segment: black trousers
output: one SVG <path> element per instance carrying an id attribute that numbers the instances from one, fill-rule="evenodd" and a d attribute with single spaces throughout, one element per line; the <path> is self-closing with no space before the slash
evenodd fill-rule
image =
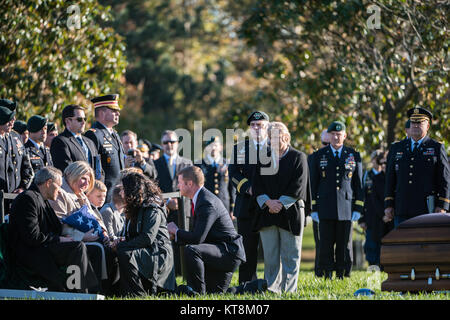
<path id="1" fill-rule="evenodd" d="M 315 263 L 314 268 L 315 274 L 316 276 L 320 276 L 324 273 L 323 272 L 320 268 L 320 264 L 319 260 L 320 256 L 320 244 L 319 227 L 319 223 L 313 221 L 313 232 L 315 244 Z"/>
<path id="2" fill-rule="evenodd" d="M 50 244 L 45 247 L 38 247 L 31 250 L 27 249 L 24 252 L 20 246 L 17 247 L 18 255 L 17 255 L 19 262 L 46 280 L 50 291 L 59 291 L 63 292 L 68 290 L 81 293 L 94 292 L 98 292 L 99 288 L 99 281 L 88 257 L 87 249 L 84 243 L 79 241 L 67 242 Z M 75 266 L 79 267 L 79 273 L 80 277 L 79 281 L 80 287 L 70 288 L 67 287 L 66 279 L 71 273 L 64 274 L 60 271 L 59 267 L 68 267 Z"/>
<path id="3" fill-rule="evenodd" d="M 156 293 L 156 286 L 157 285 L 153 284 L 140 273 L 138 268 L 133 257 L 133 250 L 127 250 L 118 248 L 117 252 L 118 262 L 119 262 L 120 278 L 119 282 L 120 284 L 120 296 L 141 296 L 150 295 Z"/>
<path id="4" fill-rule="evenodd" d="M 241 261 L 233 255 L 227 252 L 223 244 L 211 244 L 204 243 L 196 245 L 186 245 L 184 252 L 186 267 L 189 271 L 186 276 L 188 285 L 195 291 L 202 294 L 209 293 L 223 293 L 227 291 L 231 281 L 233 273 L 239 266 Z"/>
<path id="5" fill-rule="evenodd" d="M 243 238 L 243 244 L 245 252 L 246 258 L 246 262 L 241 264 L 239 268 L 239 283 L 242 284 L 242 283 L 252 281 L 257 279 L 257 262 L 258 254 L 259 236 L 259 232 L 253 232 L 253 220 L 249 219 L 237 218 L 237 222 L 238 232 Z"/>
<path id="6" fill-rule="evenodd" d="M 321 270 L 326 273 L 332 272 L 335 268 L 337 276 L 343 276 L 348 264 L 347 259 L 349 255 L 348 248 L 349 239 L 351 226 L 352 226 L 351 221 L 326 220 L 322 219 L 319 224 L 320 248 L 320 254 L 319 261 Z"/>

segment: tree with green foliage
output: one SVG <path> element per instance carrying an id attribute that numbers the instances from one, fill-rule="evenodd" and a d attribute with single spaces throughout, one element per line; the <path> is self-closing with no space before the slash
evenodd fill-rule
<path id="1" fill-rule="evenodd" d="M 100 5 L 95 0 L 71 1 L 56 0 L 20 1 L 2 0 L 0 18 L 2 22 L 0 26 L 0 97 L 17 101 L 19 105 L 17 119 L 25 119 L 34 114 L 46 115 L 50 120 L 58 119 L 65 104 L 78 103 L 87 107 L 92 111 L 89 99 L 97 95 L 116 92 L 123 93 L 121 86 L 121 79 L 126 67 L 125 47 L 120 36 L 116 34 L 112 28 L 106 28 L 101 25 L 111 17 L 109 8 Z M 87 112 L 88 117 L 92 117 L 93 112 Z"/>
<path id="2" fill-rule="evenodd" d="M 273 104 L 272 114 L 280 115 L 281 120 L 289 124 L 294 140 L 303 145 L 318 145 L 320 132 L 334 119 L 340 119 L 347 124 L 350 144 L 369 152 L 374 148 L 387 146 L 395 140 L 403 138 L 407 109 L 419 105 L 429 108 L 435 116 L 430 134 L 448 145 L 450 135 L 449 100 L 449 37 L 448 20 L 450 9 L 446 1 L 395 1 L 391 0 L 375 1 L 305 1 L 239 0 L 231 2 L 228 9 L 235 18 L 243 20 L 240 35 L 258 55 L 257 76 L 268 81 L 270 90 L 262 92 L 260 98 Z"/>

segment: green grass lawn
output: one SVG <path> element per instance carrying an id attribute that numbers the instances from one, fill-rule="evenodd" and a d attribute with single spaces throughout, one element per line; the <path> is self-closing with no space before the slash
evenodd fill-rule
<path id="1" fill-rule="evenodd" d="M 403 294 L 395 292 L 381 292 L 381 283 L 387 279 L 387 274 L 383 272 L 373 273 L 366 271 L 367 263 L 362 270 L 356 270 L 352 271 L 351 277 L 340 280 L 327 280 L 315 277 L 313 270 L 314 266 L 314 252 L 315 248 L 311 223 L 304 230 L 302 250 L 302 258 L 297 291 L 294 295 L 286 293 L 282 294 L 267 293 L 254 295 L 211 294 L 203 295 L 196 297 L 178 296 L 159 297 L 150 296 L 139 299 L 158 300 L 268 300 L 450 300 L 450 293 L 412 294 Z M 376 293 L 372 296 L 363 296 L 355 297 L 354 292 L 361 288 L 369 288 Z M 258 263 L 258 278 L 264 278 L 264 263 Z M 238 286 L 238 272 L 233 275 L 231 286 Z M 353 239 L 357 239 L 363 236 L 357 232 L 354 232 Z M 181 277 L 177 277 L 177 284 L 186 284 Z"/>

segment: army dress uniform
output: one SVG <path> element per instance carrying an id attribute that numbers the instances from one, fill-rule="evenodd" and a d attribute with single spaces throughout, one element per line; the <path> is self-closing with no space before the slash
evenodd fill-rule
<path id="1" fill-rule="evenodd" d="M 228 212 L 232 212 L 234 208 L 234 202 L 236 195 L 235 189 L 229 177 L 228 164 L 226 160 L 222 158 L 219 163 L 214 163 L 211 161 L 207 161 L 203 159 L 201 164 L 197 165 L 202 169 L 205 179 L 205 188 L 215 194 L 224 204 Z"/>
<path id="2" fill-rule="evenodd" d="M 270 159 L 270 150 L 267 144 L 267 139 L 259 144 L 255 141 L 251 139 L 247 139 L 233 146 L 232 162 L 229 166 L 229 174 L 236 191 L 235 205 L 233 213 L 237 220 L 238 233 L 242 235 L 247 260 L 239 266 L 239 283 L 257 280 L 257 274 L 256 276 L 259 240 L 259 232 L 255 232 L 254 227 L 254 222 L 258 208 L 255 196 L 248 193 L 253 184 L 255 175 L 257 173 L 260 162 L 260 154 Z M 268 115 L 260 111 L 255 111 L 250 116 L 247 121 L 248 126 L 254 120 L 264 120 L 269 121 Z"/>
<path id="3" fill-rule="evenodd" d="M 30 162 L 28 154 L 22 142 L 19 134 L 13 131 L 12 131 L 1 136 L 0 137 L 0 190 L 2 190 L 6 193 L 11 193 L 18 189 L 27 189 L 31 183 L 34 175 Z M 16 112 L 0 105 L 0 125 L 3 125 L 12 120 Z M 5 203 L 6 213 L 8 213 L 9 203 Z"/>
<path id="4" fill-rule="evenodd" d="M 30 160 L 31 165 L 33 169 L 34 173 L 46 166 L 53 166 L 53 163 L 51 157 L 50 150 L 49 148 L 44 146 L 40 147 L 39 147 L 29 139 L 28 140 L 25 144 L 25 147 L 28 153 Z"/>
<path id="5" fill-rule="evenodd" d="M 120 171 L 124 169 L 125 165 L 124 161 L 125 157 L 125 153 L 119 136 L 113 128 L 111 132 L 100 122 L 96 121 L 92 126 L 85 134 L 85 136 L 93 141 L 96 149 L 101 158 L 101 164 L 104 174 L 105 184 L 108 190 L 106 201 L 106 203 L 110 202 L 113 188 L 120 178 Z M 94 104 L 94 108 L 105 106 L 116 110 L 120 110 L 118 103 L 118 95 L 108 95 L 106 96 L 98 97 L 91 100 Z"/>
<path id="6" fill-rule="evenodd" d="M 396 220 L 396 225 L 407 219 L 434 211 L 435 207 L 439 207 L 449 212 L 450 198 L 449 182 L 450 180 L 450 172 L 447 154 L 444 145 L 425 135 L 415 148 L 413 138 L 406 138 L 396 143 L 392 144 L 390 148 L 386 172 L 386 182 L 384 204 L 385 208 L 394 207 L 394 216 Z M 418 115 L 425 113 L 431 119 L 428 113 L 421 108 L 415 108 Z M 430 202 L 431 197 L 434 201 L 434 206 Z M 410 109 L 409 113 L 413 112 L 414 109 Z"/>
<path id="7" fill-rule="evenodd" d="M 330 146 L 318 150 L 310 164 L 310 173 L 312 193 L 312 212 L 318 212 L 320 245 L 319 254 L 320 269 L 329 277 L 334 268 L 338 277 L 342 277 L 345 271 L 349 275 L 346 259 L 352 255 L 348 252 L 352 223 L 352 211 L 362 212 L 363 208 L 362 173 L 362 166 L 360 154 L 350 147 L 343 146 L 340 157 L 336 158 Z"/>

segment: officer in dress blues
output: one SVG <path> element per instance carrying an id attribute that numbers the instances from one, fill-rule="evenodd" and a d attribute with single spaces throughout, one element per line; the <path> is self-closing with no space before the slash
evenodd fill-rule
<path id="1" fill-rule="evenodd" d="M 119 94 L 111 94 L 93 98 L 91 101 L 94 105 L 96 123 L 95 121 L 91 128 L 84 135 L 91 139 L 94 143 L 101 157 L 101 162 L 105 178 L 105 184 L 108 190 L 107 197 L 105 203 L 109 203 L 111 200 L 113 188 L 118 181 L 120 176 L 120 171 L 126 167 L 124 162 L 125 156 L 123 147 L 119 136 L 113 128 L 118 124 L 120 115 Z"/>
<path id="2" fill-rule="evenodd" d="M 47 137 L 47 119 L 39 115 L 34 115 L 28 120 L 27 124 L 27 128 L 29 132 L 29 138 L 25 144 L 25 148 L 26 148 L 29 155 L 31 164 L 35 173 L 39 170 L 45 166 L 54 166 L 51 158 L 50 149 L 44 145 L 44 143 Z"/>
<path id="3" fill-rule="evenodd" d="M 410 137 L 393 144 L 390 148 L 386 172 L 386 182 L 384 203 L 385 211 L 384 222 L 394 220 L 395 227 L 405 220 L 420 215 L 432 212 L 448 212 L 450 203 L 450 192 L 449 188 L 450 174 L 448 159 L 444 144 L 438 142 L 427 135 L 433 116 L 431 112 L 425 108 L 418 106 L 408 110 L 407 115 L 411 123 L 409 133 Z"/>
<path id="4" fill-rule="evenodd" d="M 357 221 L 360 217 L 363 209 L 362 166 L 360 154 L 352 148 L 344 146 L 344 141 L 346 137 L 345 124 L 339 121 L 335 121 L 326 129 L 330 134 L 330 145 L 317 151 L 310 163 L 310 174 L 312 190 L 312 208 L 311 218 L 319 224 L 320 249 L 319 268 L 326 278 L 332 279 L 334 268 L 336 272 L 336 277 L 341 279 L 345 276 L 350 276 L 350 270 L 348 270 L 349 259 L 351 259 L 349 244 L 352 226 L 352 221 Z"/>
<path id="5" fill-rule="evenodd" d="M 206 142 L 205 152 L 206 156 L 202 159 L 202 163 L 198 165 L 202 170 L 205 178 L 205 188 L 215 194 L 223 203 L 233 219 L 232 211 L 234 207 L 235 193 L 235 189 L 229 177 L 228 167 L 229 163 L 226 159 L 222 157 L 223 146 L 218 137 L 214 136 L 210 140 Z"/>
<path id="6" fill-rule="evenodd" d="M 254 195 L 252 186 L 258 166 L 264 158 L 270 157 L 268 143 L 268 133 L 269 117 L 264 111 L 254 111 L 247 120 L 247 123 L 250 127 L 250 138 L 235 145 L 233 149 L 232 161 L 229 166 L 229 174 L 232 182 L 236 190 L 236 196 L 234 214 L 237 220 L 238 233 L 242 235 L 247 261 L 239 266 L 239 284 L 258 279 L 256 274 L 259 240 L 259 232 L 254 232 L 254 221 L 258 205 Z"/>
<path id="7" fill-rule="evenodd" d="M 12 130 L 15 119 L 15 115 L 16 103 L 6 99 L 0 99 L 0 190 L 2 190 L 6 193 L 19 193 L 28 188 L 32 181 L 33 177 L 33 170 L 31 166 L 28 154 L 21 140 L 20 135 Z M 9 201 L 5 201 L 5 212 L 9 213 Z"/>

